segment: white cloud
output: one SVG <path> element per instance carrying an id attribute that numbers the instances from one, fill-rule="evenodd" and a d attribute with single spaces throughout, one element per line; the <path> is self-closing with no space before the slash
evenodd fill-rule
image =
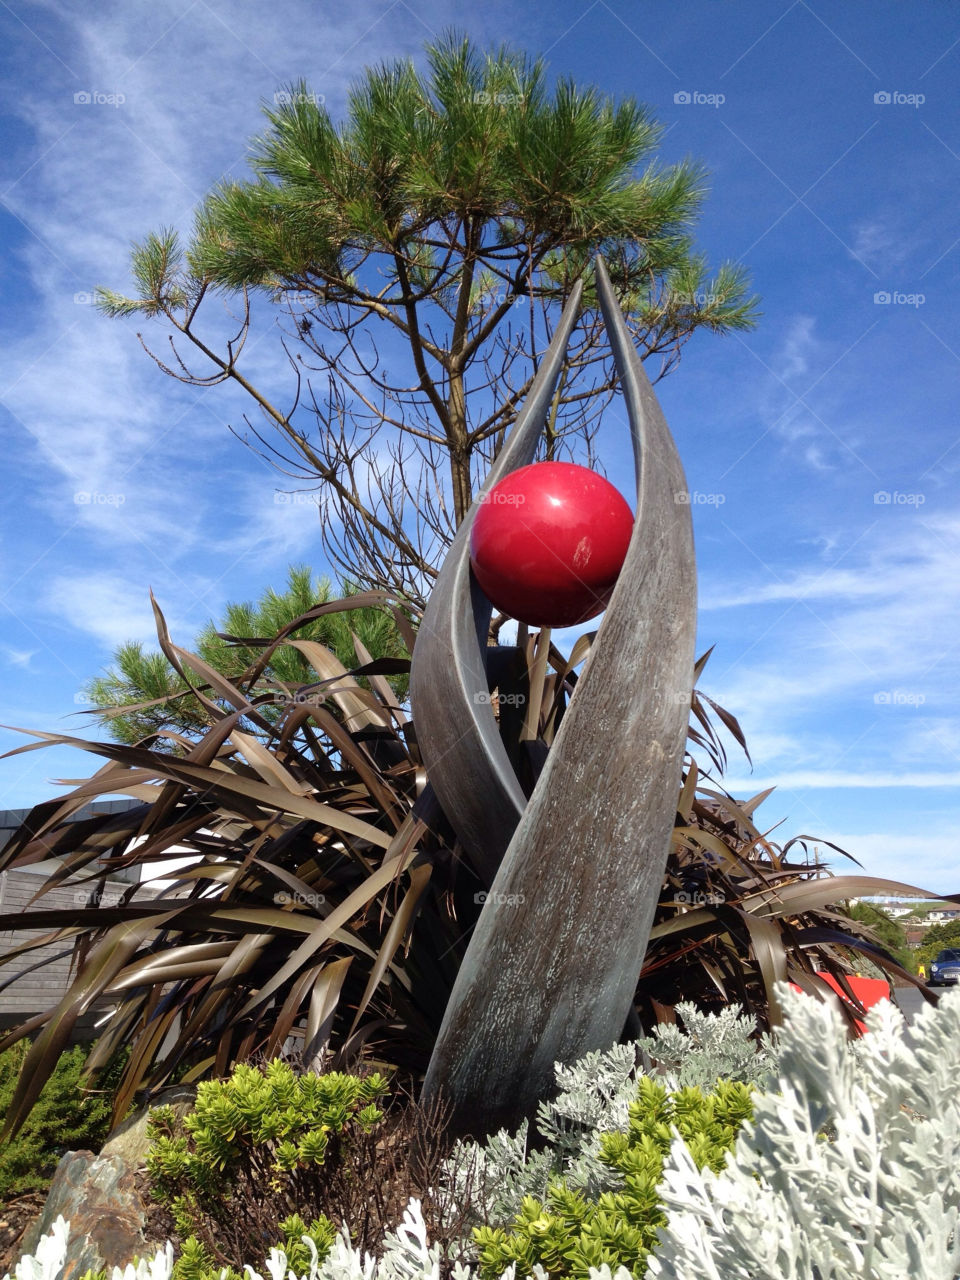
<path id="1" fill-rule="evenodd" d="M 780 441 L 791 458 L 801 460 L 814 471 L 831 471 L 850 458 L 833 423 L 825 419 L 823 376 L 842 355 L 835 344 L 822 339 L 817 332 L 817 318 L 806 313 L 793 316 L 777 346 L 768 354 L 758 358 L 766 374 L 758 377 L 741 408 L 750 408 L 773 438 Z M 815 400 L 809 399 L 816 392 Z"/>
<path id="2" fill-rule="evenodd" d="M 5 659 L 10 665 L 24 669 L 29 668 L 32 659 L 39 653 L 39 649 L 25 650 L 19 650 L 6 645 L 0 646 L 4 655 Z"/>
<path id="3" fill-rule="evenodd" d="M 812 359 L 821 346 L 815 336 L 815 317 L 808 315 L 799 315 L 794 320 L 770 362 L 770 366 L 775 376 L 784 382 L 807 376 L 810 371 Z"/>
<path id="4" fill-rule="evenodd" d="M 852 770 L 804 770 L 792 772 L 787 771 L 767 776 L 760 775 L 743 778 L 734 777 L 724 778 L 723 785 L 728 791 L 742 793 L 749 791 L 751 795 L 772 786 L 782 790 L 815 788 L 819 789 L 850 788 L 921 788 L 960 787 L 960 770 L 945 772 L 905 772 L 895 771 L 859 772 Z"/>
<path id="5" fill-rule="evenodd" d="M 913 509 L 878 508 L 868 528 L 853 541 L 846 556 L 847 566 L 792 570 L 789 576 L 772 581 L 773 569 L 763 575 L 768 579 L 740 586 L 720 583 L 712 589 L 708 578 L 701 600 L 702 610 L 717 610 L 749 606 L 797 604 L 792 614 L 795 647 L 809 649 L 811 638 L 827 661 L 823 677 L 828 688 L 834 671 L 845 677 L 852 658 L 865 670 L 881 675 L 917 678 L 917 672 L 945 657 L 956 662 L 954 639 L 960 623 L 960 606 L 955 593 L 956 563 L 960 550 L 960 516 L 948 514 L 924 518 Z M 790 654 L 784 654 L 783 670 L 791 668 Z"/>
<path id="6" fill-rule="evenodd" d="M 892 271 L 902 266 L 916 248 L 916 229 L 911 227 L 908 233 L 903 221 L 903 214 L 885 212 L 855 223 L 851 255 L 878 271 Z"/>
<path id="7" fill-rule="evenodd" d="M 735 747 L 728 751 L 737 787 L 755 792 L 768 785 L 805 790 L 841 788 L 850 793 L 894 789 L 902 793 L 926 787 L 944 789 L 960 785 L 960 600 L 956 592 L 956 564 L 960 554 L 960 521 L 952 512 L 924 518 L 917 513 L 880 508 L 876 522 L 830 567 L 798 565 L 779 581 L 759 572 L 754 582 L 715 585 L 705 580 L 701 628 L 719 643 L 700 683 L 703 690 L 740 719 L 757 773 L 748 777 Z"/>
<path id="8" fill-rule="evenodd" d="M 831 841 L 847 851 L 862 864 L 862 870 L 844 860 L 837 860 L 830 865 L 839 874 L 877 876 L 906 883 L 933 893 L 957 893 L 960 889 L 960 838 L 950 838 L 939 833 L 935 836 L 866 831 L 868 832 L 831 835 Z"/>
<path id="9" fill-rule="evenodd" d="M 742 588 L 723 587 L 711 595 L 708 588 L 700 597 L 700 608 L 704 610 L 725 609 L 744 606 L 803 600 L 849 600 L 859 597 L 875 597 L 889 592 L 889 585 L 879 581 L 871 569 L 818 569 L 794 571 L 789 579 L 752 584 Z"/>
<path id="10" fill-rule="evenodd" d="M 951 765 L 956 761 L 960 761 L 960 717 L 950 717 L 933 712 L 915 723 L 906 725 L 899 743 L 901 753 L 904 759 L 940 759 L 946 765 Z"/>
<path id="11" fill-rule="evenodd" d="M 207 544 L 207 549 L 221 561 L 225 572 L 239 560 L 251 571 L 275 570 L 278 564 L 285 568 L 288 563 L 309 563 L 319 571 L 322 559 L 321 526 L 316 497 L 308 484 L 300 484 L 277 473 L 265 471 L 257 474 L 237 487 L 235 505 L 230 514 L 229 525 Z"/>
<path id="12" fill-rule="evenodd" d="M 47 615 L 65 628 L 91 636 L 110 649 L 127 640 L 139 641 L 157 648 L 157 630 L 147 588 L 137 581 L 125 580 L 110 572 L 95 572 L 80 576 L 60 576 L 53 579 L 43 603 Z M 175 643 L 187 646 L 209 614 L 203 603 L 201 584 L 180 582 L 176 594 L 171 588 L 169 604 L 165 599 L 166 593 L 160 593 L 158 600 Z"/>

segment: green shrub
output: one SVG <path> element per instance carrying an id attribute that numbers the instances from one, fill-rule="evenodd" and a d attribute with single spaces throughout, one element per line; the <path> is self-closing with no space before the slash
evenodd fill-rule
<path id="1" fill-rule="evenodd" d="M 89 1149 L 98 1151 L 111 1127 L 113 1091 L 127 1054 L 113 1063 L 96 1090 L 85 1089 L 80 1078 L 89 1047 L 77 1046 L 63 1053 L 24 1125 L 13 1139 L 0 1144 L 0 1199 L 5 1200 L 15 1195 L 46 1189 L 60 1159 L 67 1150 Z M 30 1045 L 24 1040 L 0 1054 L 0 1114 L 6 1114 L 12 1099 L 18 1076 Z"/>
<path id="2" fill-rule="evenodd" d="M 170 1107 L 158 1107 L 150 1114 L 149 1129 L 153 1142 L 146 1161 L 153 1196 L 170 1211 L 183 1244 L 175 1269 L 176 1280 L 203 1280 L 239 1258 L 262 1258 L 270 1244 L 283 1248 L 294 1269 L 309 1270 L 310 1254 L 301 1237 L 309 1235 L 323 1259 L 336 1237 L 337 1228 L 323 1209 L 343 1207 L 342 1182 L 350 1179 L 350 1157 L 357 1146 L 378 1138 L 383 1129 L 384 1113 L 377 1104 L 388 1091 L 388 1081 L 377 1073 L 364 1078 L 338 1073 L 297 1075 L 287 1063 L 277 1059 L 261 1070 L 246 1064 L 237 1065 L 228 1080 L 201 1082 L 194 1109 L 179 1122 Z"/>
<path id="3" fill-rule="evenodd" d="M 479 1251 L 480 1272 L 484 1280 L 497 1280 L 511 1263 L 517 1263 L 517 1275 L 530 1275 L 538 1263 L 552 1276 L 589 1277 L 591 1268 L 623 1266 L 639 1275 L 644 1261 L 657 1242 L 657 1229 L 666 1223 L 657 1191 L 674 1132 L 679 1132 L 698 1168 L 720 1169 L 743 1121 L 752 1116 L 751 1087 L 739 1082 L 720 1081 L 712 1094 L 691 1086 L 674 1092 L 647 1076 L 638 1082 L 638 1096 L 630 1105 L 627 1132 L 607 1132 L 600 1137 L 599 1158 L 609 1168 L 614 1188 L 594 1198 L 560 1178 L 551 1178 L 544 1201 L 525 1196 L 518 1215 L 507 1230 L 490 1226 L 476 1227 L 473 1234 Z"/>

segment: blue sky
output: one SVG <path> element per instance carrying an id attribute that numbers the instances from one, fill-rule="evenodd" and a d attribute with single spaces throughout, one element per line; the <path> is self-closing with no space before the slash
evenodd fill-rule
<path id="1" fill-rule="evenodd" d="M 613 2 L 451 4 L 360 0 L 350 6 L 185 0 L 77 5 L 0 3 L 2 142 L 0 161 L 0 421 L 8 498 L 0 510 L 0 721 L 22 727 L 82 733 L 80 690 L 121 640 L 155 636 L 147 592 L 151 586 L 182 644 L 228 600 L 256 597 L 296 559 L 322 567 L 316 514 L 306 505 L 277 501 L 278 477 L 227 432 L 244 406 L 228 390 L 182 388 L 156 370 L 138 346 L 134 326 L 101 318 L 88 303 L 97 283 L 126 287 L 129 242 L 164 223 L 188 229 L 193 206 L 223 173 L 243 174 L 247 140 L 260 127 L 259 103 L 302 75 L 337 117 L 350 84 L 371 62 L 412 54 L 447 25 L 546 55 L 551 71 L 647 102 L 664 125 L 663 160 L 697 157 L 711 170 L 711 190 L 697 238 L 713 263 L 738 258 L 749 266 L 765 315 L 749 336 L 695 339 L 659 391 L 688 472 L 700 573 L 699 648 L 716 647 L 701 686 L 742 720 L 755 768 L 732 752 L 728 784 L 738 795 L 778 786 L 759 812 L 779 840 L 805 832 L 843 845 L 870 871 L 942 892 L 960 892 L 960 596 L 958 592 L 960 435 L 955 301 L 960 283 L 960 11 L 943 0 L 922 5 L 688 0 L 683 5 Z M 21 807 L 57 793 L 51 779 L 87 776 L 95 760 L 60 748 L 0 761 L 0 806 Z M 266 331 L 250 352 L 251 367 L 269 380 L 277 364 L 276 338 Z M 617 473 L 619 443 L 611 443 L 608 471 Z M 4 731 L 4 750 L 23 741 Z"/>

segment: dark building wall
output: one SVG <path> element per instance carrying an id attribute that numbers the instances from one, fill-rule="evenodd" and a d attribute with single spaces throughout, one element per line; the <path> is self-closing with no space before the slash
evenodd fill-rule
<path id="1" fill-rule="evenodd" d="M 65 955 L 38 968 L 31 967 L 69 948 L 68 944 L 52 944 L 30 951 L 0 967 L 0 1027 L 7 1028 L 54 1007 L 66 990 L 70 972 L 70 954 Z M 14 869 L 0 872 L 0 958 L 27 940 L 41 937 L 46 930 L 14 931 L 5 927 L 4 917 L 31 909 L 31 900 L 56 865 L 52 862 L 33 866 L 26 870 Z M 89 898 L 90 886 L 63 885 L 46 893 L 33 909 L 70 909 L 83 907 Z M 137 805 L 137 801 L 118 799 L 92 802 L 76 812 L 70 820 L 79 821 L 104 813 L 117 813 Z M 140 877 L 135 868 L 107 881 L 101 900 L 103 905 L 115 905 L 124 891 Z M 30 809 L 0 811 L 0 850 L 30 816 Z M 83 1020 L 81 1030 L 89 1034 L 94 1022 L 108 1011 L 111 1001 L 99 1003 Z M 138 890 L 138 899 L 150 891 Z"/>
<path id="2" fill-rule="evenodd" d="M 7 1026 L 23 1020 L 28 1016 L 51 1008 L 65 991 L 69 975 L 70 960 L 68 955 L 28 972 L 31 966 L 65 949 L 63 945 L 49 944 L 0 966 L 0 982 L 7 982 L 15 974 L 23 975 L 0 992 L 0 1020 Z M 25 941 L 43 936 L 44 930 L 16 931 L 4 928 L 4 916 L 28 910 L 31 900 L 50 872 L 48 867 L 42 872 L 13 870 L 0 873 L 0 958 Z M 81 908 L 86 901 L 89 891 L 87 887 L 62 886 L 45 893 L 41 905 L 46 909 L 62 909 Z M 102 905 L 115 905 L 130 884 L 109 880 L 102 896 Z"/>

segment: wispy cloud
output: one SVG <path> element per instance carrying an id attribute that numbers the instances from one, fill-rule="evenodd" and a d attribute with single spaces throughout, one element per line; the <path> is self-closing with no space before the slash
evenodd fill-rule
<path id="1" fill-rule="evenodd" d="M 815 334 L 816 319 L 810 315 L 800 315 L 795 317 L 770 363 L 771 371 L 778 381 L 792 383 L 799 379 L 808 379 L 812 361 L 819 347 Z M 800 386 L 796 389 L 801 392 L 804 387 Z"/>
<path id="2" fill-rule="evenodd" d="M 845 450 L 834 424 L 842 400 L 834 384 L 829 392 L 821 384 L 825 376 L 845 355 L 844 347 L 820 335 L 818 319 L 814 314 L 792 314 L 783 328 L 783 335 L 768 354 L 753 353 L 760 367 L 737 402 L 738 413 L 748 413 L 762 424 L 765 439 L 780 443 L 784 456 L 793 461 L 801 461 L 814 471 L 834 470 L 845 461 Z"/>
<path id="3" fill-rule="evenodd" d="M 0 650 L 3 654 L 5 661 L 12 666 L 24 669 L 29 668 L 31 661 L 37 654 L 40 651 L 36 649 L 18 650 L 5 645 L 0 647 Z"/>
<path id="4" fill-rule="evenodd" d="M 110 650 L 126 640 L 141 641 L 156 647 L 157 628 L 146 587 L 138 581 L 122 578 L 111 572 L 98 571 L 79 576 L 62 576 L 54 578 L 42 603 L 47 617 L 72 631 L 85 633 Z M 170 602 L 160 600 L 168 625 L 178 643 L 187 644 L 192 640 L 194 630 L 206 620 L 206 615 L 190 588 L 201 584 L 184 584 Z"/>
<path id="5" fill-rule="evenodd" d="M 701 682 L 705 690 L 740 717 L 757 771 L 749 778 L 730 753 L 736 784 L 754 792 L 775 783 L 782 788 L 909 789 L 958 786 L 960 761 L 960 608 L 955 589 L 956 565 L 960 550 L 960 518 L 947 513 L 923 518 L 916 509 L 879 507 L 871 531 L 850 544 L 842 565 L 797 567 L 780 579 L 758 559 L 755 581 L 741 584 L 705 581 L 702 628 L 718 646 Z"/>
<path id="6" fill-rule="evenodd" d="M 904 211 L 885 210 L 881 213 L 854 223 L 854 235 L 851 247 L 851 256 L 862 260 L 881 272 L 896 272 L 916 254 L 917 240 L 914 229 L 905 226 Z"/>
<path id="7" fill-rule="evenodd" d="M 824 858 L 836 873 L 846 875 L 872 875 L 909 884 L 933 893 L 956 893 L 960 888 L 960 876 L 956 870 L 960 865 L 960 839 L 928 834 L 896 834 L 868 830 L 831 833 L 830 839 L 862 864 L 862 869 L 840 858 L 831 850 L 823 848 Z"/>
<path id="8" fill-rule="evenodd" d="M 794 772 L 779 772 L 775 775 L 740 778 L 733 776 L 724 779 L 724 785 L 731 791 L 754 793 L 774 785 L 782 790 L 800 789 L 871 788 L 935 788 L 960 786 L 960 770 L 949 772 L 910 772 L 890 771 L 861 773 L 851 770 L 811 770 Z"/>

